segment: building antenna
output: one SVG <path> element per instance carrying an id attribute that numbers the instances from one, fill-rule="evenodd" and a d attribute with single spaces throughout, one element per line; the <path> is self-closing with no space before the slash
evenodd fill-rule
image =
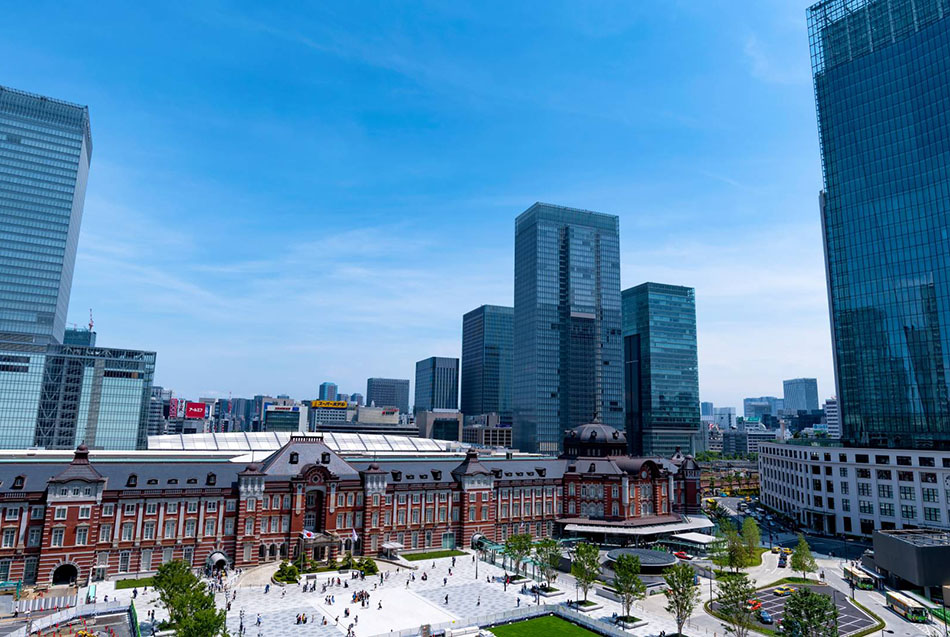
<path id="1" fill-rule="evenodd" d="M 89 326 L 89 331 L 92 331 L 94 326 L 93 316 L 92 314 L 92 310 L 90 307 L 89 314 L 89 321 L 88 328 Z"/>

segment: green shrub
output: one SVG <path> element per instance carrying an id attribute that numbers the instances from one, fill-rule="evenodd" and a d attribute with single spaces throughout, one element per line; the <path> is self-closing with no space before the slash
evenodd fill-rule
<path id="1" fill-rule="evenodd" d="M 364 575 L 370 576 L 378 574 L 379 570 L 374 560 L 368 557 L 364 557 L 359 563 L 359 568 Z"/>
<path id="2" fill-rule="evenodd" d="M 298 583 L 300 573 L 297 567 L 289 562 L 286 561 L 281 563 L 274 577 L 275 581 L 286 583 Z"/>

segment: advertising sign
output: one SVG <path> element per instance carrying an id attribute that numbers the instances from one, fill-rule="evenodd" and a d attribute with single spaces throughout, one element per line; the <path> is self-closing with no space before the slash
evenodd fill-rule
<path id="1" fill-rule="evenodd" d="M 185 419 L 202 419 L 206 417 L 206 404 L 197 402 L 187 402 L 185 406 Z"/>
<path id="2" fill-rule="evenodd" d="M 171 397 L 169 403 L 169 419 L 177 419 L 179 416 L 179 398 Z"/>
<path id="3" fill-rule="evenodd" d="M 347 409 L 347 401 L 341 401 L 315 400 L 311 402 L 311 407 L 315 409 L 319 408 L 330 409 Z"/>

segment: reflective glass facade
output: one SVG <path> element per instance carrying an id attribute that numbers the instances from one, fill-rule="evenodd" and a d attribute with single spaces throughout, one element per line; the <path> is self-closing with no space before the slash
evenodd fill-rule
<path id="1" fill-rule="evenodd" d="M 671 455 L 678 446 L 683 451 L 695 452 L 699 443 L 700 415 L 695 294 L 693 288 L 648 282 L 622 291 L 624 354 L 624 374 L 627 438 L 633 455 Z"/>
<path id="2" fill-rule="evenodd" d="M 619 217 L 594 212 L 538 203 L 519 215 L 515 224 L 515 260 L 513 413 L 515 446 L 524 451 L 559 452 L 565 430 L 596 420 L 621 430 L 624 426 L 623 409 L 619 238 Z"/>
<path id="3" fill-rule="evenodd" d="M 947 381 L 950 365 L 950 117 L 950 2 L 946 0 L 832 0 L 814 5 L 807 12 L 824 176 L 824 191 L 821 204 L 837 388 L 844 442 L 863 446 L 950 449 L 950 408 Z"/>
<path id="4" fill-rule="evenodd" d="M 367 383 L 366 406 L 374 405 L 378 407 L 399 407 L 400 413 L 409 414 L 409 379 L 377 378 L 368 378 Z"/>
<path id="5" fill-rule="evenodd" d="M 29 334 L 35 343 L 62 342 L 77 246 L 92 147 L 87 108 L 40 96 L 0 87 L 0 253 L 0 342 L 8 334 Z"/>
<path id="6" fill-rule="evenodd" d="M 513 307 L 484 305 L 463 315 L 463 328 L 461 374 L 461 411 L 466 415 L 477 415 L 498 412 L 502 424 L 511 424 L 512 368 L 513 344 Z"/>
<path id="7" fill-rule="evenodd" d="M 111 449 L 115 450 L 145 448 L 147 444 L 149 407 L 156 355 L 151 352 L 65 345 L 54 345 L 49 348 L 43 371 L 38 409 L 34 410 L 35 434 L 25 446 L 72 449 L 84 441 L 91 449 Z"/>
<path id="8" fill-rule="evenodd" d="M 817 379 L 813 378 L 798 378 L 783 381 L 783 407 L 786 412 L 793 415 L 799 411 L 813 411 L 819 409 L 819 405 Z"/>
<path id="9" fill-rule="evenodd" d="M 429 411 L 437 409 L 458 409 L 459 358 L 431 357 L 416 363 L 414 411 L 422 410 Z"/>

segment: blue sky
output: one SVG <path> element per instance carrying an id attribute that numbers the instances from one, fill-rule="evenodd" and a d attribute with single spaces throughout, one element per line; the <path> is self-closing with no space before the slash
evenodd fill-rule
<path id="1" fill-rule="evenodd" d="M 834 392 L 817 199 L 821 177 L 803 5 L 786 0 L 661 2 L 241 3 L 13 3 L 0 23 L 0 83 L 90 105 L 94 150 L 69 316 L 82 325 L 93 307 L 100 344 L 158 351 L 156 382 L 187 396 L 269 393 L 311 398 L 321 380 L 337 381 L 342 392 L 364 392 L 367 376 L 413 377 L 414 361 L 432 355 L 459 355 L 462 313 L 484 303 L 512 304 L 513 218 L 537 200 L 619 214 L 621 221 L 622 283 L 625 288 L 647 280 L 694 286 L 697 290 L 701 397 L 719 404 L 741 406 L 742 396 L 781 395 L 782 378 L 817 375 L 822 398 Z"/>

